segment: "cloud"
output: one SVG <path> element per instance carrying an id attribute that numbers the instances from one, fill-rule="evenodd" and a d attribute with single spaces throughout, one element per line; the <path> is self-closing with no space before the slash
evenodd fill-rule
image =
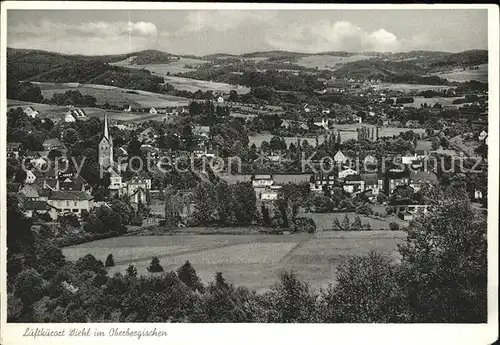
<path id="1" fill-rule="evenodd" d="M 263 24 L 274 18 L 277 15 L 271 11 L 249 11 L 239 10 L 217 11 L 197 11 L 189 13 L 186 18 L 186 25 L 179 31 L 184 32 L 197 32 L 211 30 L 221 32 L 228 30 L 232 30 L 242 26 L 255 25 Z"/>
<path id="2" fill-rule="evenodd" d="M 155 42 L 158 32 L 155 24 L 148 22 L 127 22 L 123 21 L 111 22 L 88 22 L 76 24 L 57 23 L 48 21 L 42 21 L 38 23 L 19 23 L 8 28 L 8 46 L 16 48 L 42 49 L 72 54 L 114 54 L 148 48 Z"/>
<path id="3" fill-rule="evenodd" d="M 401 49 L 401 44 L 396 35 L 384 29 L 380 29 L 372 32 L 368 32 L 361 28 L 347 21 L 340 21 L 334 22 L 327 20 L 323 20 L 312 23 L 301 24 L 297 25 L 291 24 L 269 32 L 266 36 L 266 42 L 275 49 L 312 53 L 330 51 L 378 51 L 382 52 L 397 51 Z"/>

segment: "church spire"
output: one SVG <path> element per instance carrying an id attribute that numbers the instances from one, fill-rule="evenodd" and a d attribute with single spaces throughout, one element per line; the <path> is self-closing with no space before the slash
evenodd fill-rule
<path id="1" fill-rule="evenodd" d="M 107 114 L 105 114 L 104 124 L 103 137 L 109 140 L 108 122 L 107 115 Z"/>

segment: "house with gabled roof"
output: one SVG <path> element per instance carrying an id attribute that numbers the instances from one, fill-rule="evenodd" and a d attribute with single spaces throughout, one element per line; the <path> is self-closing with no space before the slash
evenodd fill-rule
<path id="1" fill-rule="evenodd" d="M 93 206 L 93 199 L 90 195 L 83 191 L 70 191 L 50 190 L 47 194 L 47 204 L 52 207 L 50 211 L 51 216 L 54 220 L 59 215 L 70 213 L 80 216 L 83 210 L 90 211 Z"/>
<path id="2" fill-rule="evenodd" d="M 36 118 L 40 113 L 33 108 L 32 106 L 29 106 L 23 109 L 24 114 L 32 118 Z"/>

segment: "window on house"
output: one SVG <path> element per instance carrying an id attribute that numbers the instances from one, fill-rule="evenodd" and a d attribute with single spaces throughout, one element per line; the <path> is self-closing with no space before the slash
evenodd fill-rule
<path id="1" fill-rule="evenodd" d="M 73 209 L 72 211 L 73 213 L 77 213 L 80 211 L 77 209 Z"/>
<path id="2" fill-rule="evenodd" d="M 70 204 L 70 202 L 68 201 L 66 201 L 66 206 L 69 206 Z"/>
<path id="3" fill-rule="evenodd" d="M 78 203 L 75 201 L 74 204 L 75 208 L 76 207 Z"/>

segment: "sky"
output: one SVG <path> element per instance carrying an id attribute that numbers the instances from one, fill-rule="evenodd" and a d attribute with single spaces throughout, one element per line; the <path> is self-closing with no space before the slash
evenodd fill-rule
<path id="1" fill-rule="evenodd" d="M 205 55 L 217 53 L 240 54 L 258 51 L 281 50 L 311 53 L 330 51 L 342 51 L 359 52 L 367 51 L 394 52 L 416 50 L 426 50 L 456 52 L 472 49 L 487 49 L 487 10 L 462 9 L 458 10 L 417 9 L 399 10 L 356 10 L 171 10 L 9 10 L 7 14 L 7 46 L 15 48 L 38 49 L 68 54 L 97 55 L 127 53 L 147 49 L 155 49 L 174 54 Z"/>

